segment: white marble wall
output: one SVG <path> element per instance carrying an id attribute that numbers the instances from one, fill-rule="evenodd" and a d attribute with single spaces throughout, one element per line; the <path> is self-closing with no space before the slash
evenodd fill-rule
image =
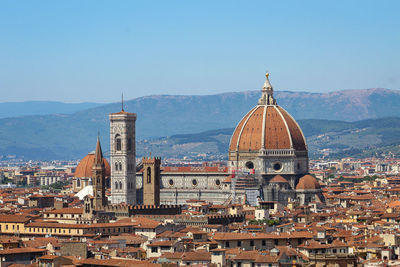
<path id="1" fill-rule="evenodd" d="M 213 175 L 205 174 L 189 174 L 179 173 L 173 174 L 170 173 L 166 174 L 161 174 L 161 185 L 160 183 L 161 188 L 176 189 L 215 189 L 217 190 L 222 188 L 222 183 L 226 177 L 227 174 L 217 174 Z M 137 189 L 142 188 L 142 179 L 143 179 L 141 174 L 137 174 L 136 185 Z"/>
<path id="2" fill-rule="evenodd" d="M 127 114 L 114 113 L 116 114 L 110 114 L 110 150 L 111 184 L 111 204 L 118 204 L 122 202 L 129 204 L 136 204 L 136 165 L 135 156 L 136 158 L 135 148 L 136 144 L 135 139 L 135 128 L 136 114 L 131 113 Z M 115 141 L 118 134 L 121 139 L 121 150 L 117 150 Z M 128 150 L 128 139 L 131 138 L 131 150 Z M 116 168 L 116 164 L 122 169 Z M 122 187 L 118 186 L 115 185 L 122 185 Z"/>

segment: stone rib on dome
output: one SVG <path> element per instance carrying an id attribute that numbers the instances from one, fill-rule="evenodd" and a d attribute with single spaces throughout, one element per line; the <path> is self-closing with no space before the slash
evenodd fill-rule
<path id="1" fill-rule="evenodd" d="M 242 148 L 242 150 L 256 150 L 260 148 L 261 146 L 261 137 L 262 133 L 261 128 L 258 122 L 258 121 L 262 121 L 263 112 L 263 108 L 257 107 L 251 115 L 243 126 L 243 128 L 242 132 L 239 136 L 244 136 L 247 138 L 240 138 L 238 144 L 239 142 L 238 146 Z"/>
<path id="2" fill-rule="evenodd" d="M 255 107 L 246 114 L 239 123 L 236 128 L 233 134 L 232 134 L 230 146 L 230 150 L 234 150 L 236 148 L 238 139 L 241 134 L 243 127 L 243 126 L 247 121 L 248 118 L 257 107 Z"/>
<path id="3" fill-rule="evenodd" d="M 301 129 L 298 124 L 290 114 L 285 110 L 282 107 L 278 106 L 278 108 L 281 112 L 290 130 L 290 132 L 293 144 L 293 148 L 297 150 L 307 150 L 305 138 Z"/>
<path id="4" fill-rule="evenodd" d="M 86 177 L 91 177 L 92 175 L 92 168 L 95 161 L 95 155 L 92 151 L 82 159 L 79 163 L 75 171 L 74 176 L 77 177 L 81 178 Z M 105 171 L 105 176 L 108 177 L 110 176 L 110 166 L 106 159 L 104 157 L 103 160 Z"/>
<path id="5" fill-rule="evenodd" d="M 265 146 L 262 148 L 269 149 L 287 149 L 291 148 L 291 142 L 288 131 L 287 127 L 278 109 L 274 106 L 266 106 L 267 111 L 265 120 Z"/>
<path id="6" fill-rule="evenodd" d="M 258 105 L 249 112 L 239 123 L 232 136 L 229 149 L 231 151 L 257 151 L 261 149 L 284 149 L 307 150 L 305 139 L 301 130 L 297 123 L 294 120 L 283 108 L 275 105 Z"/>

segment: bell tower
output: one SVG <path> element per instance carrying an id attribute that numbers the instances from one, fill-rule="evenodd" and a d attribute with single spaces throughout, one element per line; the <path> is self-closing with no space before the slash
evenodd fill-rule
<path id="1" fill-rule="evenodd" d="M 156 205 L 156 206 L 160 205 L 160 172 L 161 158 L 142 158 L 143 168 L 143 204 L 146 205 Z"/>
<path id="2" fill-rule="evenodd" d="M 98 137 L 96 146 L 95 157 L 94 163 L 92 169 L 93 196 L 93 209 L 96 210 L 102 210 L 104 206 L 106 206 L 108 203 L 107 199 L 105 195 L 105 172 L 104 161 L 101 147 L 99 137 Z"/>
<path id="3" fill-rule="evenodd" d="M 136 153 L 135 130 L 136 114 L 124 111 L 122 103 L 122 110 L 116 113 L 112 113 L 109 115 L 110 123 L 110 153 L 111 175 L 111 203 L 114 204 L 125 203 L 129 205 L 136 205 Z"/>

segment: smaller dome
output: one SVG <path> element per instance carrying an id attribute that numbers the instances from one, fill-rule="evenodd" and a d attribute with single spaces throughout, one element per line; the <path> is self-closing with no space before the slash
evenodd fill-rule
<path id="1" fill-rule="evenodd" d="M 92 168 L 95 160 L 95 156 L 94 152 L 90 152 L 80 161 L 75 171 L 74 176 L 77 177 L 81 178 L 86 177 L 91 177 L 92 175 Z M 104 157 L 103 161 L 105 169 L 105 176 L 108 177 L 110 176 L 110 166 L 108 162 Z"/>
<path id="2" fill-rule="evenodd" d="M 320 186 L 320 185 L 316 179 L 312 176 L 308 174 L 299 179 L 299 181 L 296 187 L 296 190 L 313 190 L 322 188 Z"/>
<path id="3" fill-rule="evenodd" d="M 288 183 L 288 182 L 285 178 L 280 175 L 277 175 L 275 176 L 268 182 L 273 183 Z"/>
<path id="4" fill-rule="evenodd" d="M 398 199 L 397 201 L 393 201 L 387 204 L 387 207 L 392 208 L 399 207 L 400 206 L 400 202 Z"/>

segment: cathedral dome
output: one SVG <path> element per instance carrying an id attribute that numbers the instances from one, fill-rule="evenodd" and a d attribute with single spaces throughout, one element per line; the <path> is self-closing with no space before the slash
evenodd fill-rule
<path id="1" fill-rule="evenodd" d="M 299 179 L 299 181 L 296 187 L 296 190 L 311 190 L 320 189 L 320 185 L 316 179 L 312 176 L 308 174 Z"/>
<path id="2" fill-rule="evenodd" d="M 95 159 L 95 154 L 94 152 L 90 152 L 80 161 L 75 171 L 75 172 L 74 176 L 77 177 L 81 178 L 86 177 L 91 177 L 92 175 L 92 167 L 94 163 Z M 108 177 L 110 176 L 110 166 L 106 159 L 104 158 L 103 157 L 103 161 L 105 169 L 105 176 Z"/>
<path id="3" fill-rule="evenodd" d="M 244 116 L 237 126 L 231 138 L 229 149 L 230 152 L 257 152 L 263 149 L 269 150 L 282 149 L 293 149 L 299 151 L 306 151 L 307 149 L 305 138 L 299 126 L 292 116 L 284 109 L 276 104 L 273 94 L 273 89 L 269 82 L 267 73 L 267 78 L 262 91 L 262 96 L 257 105 Z"/>
<path id="4" fill-rule="evenodd" d="M 285 178 L 280 175 L 277 175 L 273 177 L 270 181 L 270 183 L 288 183 L 288 182 Z"/>

